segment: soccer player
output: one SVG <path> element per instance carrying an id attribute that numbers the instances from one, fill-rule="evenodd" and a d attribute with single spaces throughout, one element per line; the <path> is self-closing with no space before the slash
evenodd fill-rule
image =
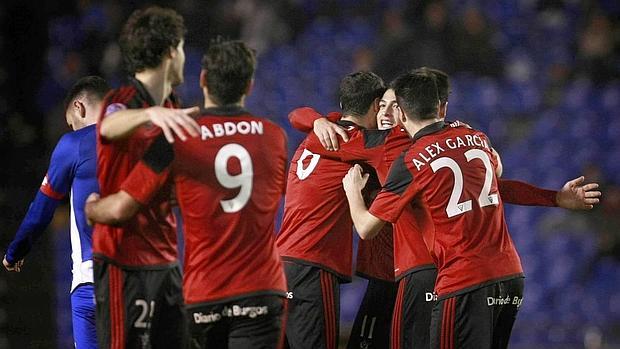
<path id="1" fill-rule="evenodd" d="M 485 134 L 469 128 L 447 126 L 439 115 L 439 100 L 435 76 L 427 72 L 414 72 L 402 75 L 393 84 L 401 112 L 400 121 L 415 142 L 410 149 L 393 163 L 386 184 L 369 209 L 365 205 L 360 193 L 367 176 L 362 176 L 360 166 L 353 166 L 343 181 L 356 229 L 362 236 L 371 237 L 388 221 L 394 222 L 406 206 L 414 205 L 427 214 L 427 220 L 420 222 L 430 227 L 422 231 L 439 271 L 435 289 L 439 299 L 433 310 L 431 325 L 431 347 L 436 348 L 478 348 L 507 346 L 513 323 L 522 300 L 523 274 L 520 262 L 506 228 L 501 198 L 497 195 L 497 181 L 495 173 L 497 162 Z M 596 192 L 587 192 L 585 202 L 590 205 L 598 202 Z M 455 327 L 457 317 L 460 325 Z"/>
<path id="2" fill-rule="evenodd" d="M 186 327 L 181 288 L 181 276 L 177 256 L 177 239 L 175 222 L 170 207 L 171 182 L 167 182 L 149 203 L 136 212 L 135 216 L 123 225 L 115 225 L 121 218 L 118 211 L 109 210 L 115 219 L 114 224 L 96 224 L 93 235 L 93 252 L 95 259 L 95 283 L 97 303 L 98 342 L 100 348 L 178 348 L 184 345 Z M 198 126 L 189 116 L 198 109 L 175 109 L 179 104 L 171 89 L 182 82 L 185 58 L 183 46 L 185 29 L 182 17 L 172 10 L 158 7 L 149 7 L 132 13 L 122 30 L 120 44 L 127 70 L 132 74 L 127 84 L 111 92 L 105 99 L 97 131 L 97 172 L 101 195 L 108 195 L 117 192 L 146 149 L 162 131 L 169 140 L 174 132 L 198 136 Z"/>
<path id="3" fill-rule="evenodd" d="M 205 108 L 199 118 L 201 137 L 170 145 L 162 135 L 151 145 L 140 162 L 122 186 L 120 192 L 88 205 L 89 217 L 96 221 L 108 223 L 111 219 L 109 208 L 117 207 L 124 212 L 134 212 L 151 204 L 170 177 L 174 178 L 177 199 L 182 213 L 185 232 L 184 292 L 191 333 L 191 348 L 276 348 L 283 344 L 282 321 L 284 317 L 286 284 L 281 262 L 275 246 L 274 223 L 277 208 L 285 188 L 287 153 L 286 135 L 280 127 L 266 119 L 254 116 L 244 109 L 244 101 L 251 88 L 256 61 L 254 52 L 239 40 L 212 43 L 203 59 L 200 82 L 205 98 Z"/>
<path id="4" fill-rule="evenodd" d="M 391 343 L 392 348 L 402 348 L 429 347 L 428 331 L 434 296 L 433 291 L 436 274 L 435 268 L 429 265 L 430 255 L 425 250 L 425 245 L 419 231 L 415 230 L 416 223 L 406 209 L 394 227 L 398 247 L 392 247 L 392 232 L 377 234 L 377 237 L 370 240 L 360 240 L 358 247 L 357 274 L 370 280 L 352 329 L 348 347 L 353 348 L 363 347 L 376 348 L 388 347 Z M 523 205 L 556 206 L 573 209 L 587 209 L 588 205 L 583 202 L 584 198 L 571 190 L 575 188 L 581 188 L 581 196 L 584 192 L 581 184 L 583 177 L 567 183 L 560 192 L 542 189 L 522 182 L 503 179 L 499 181 L 500 192 L 507 202 Z M 290 113 L 291 124 L 302 131 L 309 132 L 314 127 L 321 142 L 327 148 L 340 148 L 338 139 L 334 138 L 342 130 L 328 122 L 317 113 L 309 108 L 301 108 Z M 378 129 L 388 129 L 395 126 L 399 111 L 393 89 L 388 89 L 381 99 L 377 116 Z M 388 137 L 386 142 L 385 159 L 383 166 L 376 169 L 382 182 L 387 176 L 387 170 L 391 164 L 410 143 L 393 142 L 400 137 Z M 450 86 L 447 74 L 438 70 L 427 68 L 420 69 L 435 75 L 439 94 L 441 118 L 445 117 Z M 339 120 L 340 113 L 329 113 L 327 119 L 331 121 Z M 311 149 L 327 157 L 336 155 L 319 150 Z M 396 277 L 398 284 L 389 281 L 388 274 Z M 390 337 L 390 317 L 396 304 L 394 311 Z M 341 151 L 348 151 L 348 145 L 344 144 Z M 584 186 L 588 190 L 594 189 L 595 185 Z M 398 298 L 394 290 L 398 287 Z M 400 132 L 399 128 L 392 131 Z"/>
<path id="5" fill-rule="evenodd" d="M 350 165 L 337 159 L 324 158 L 307 149 L 322 147 L 314 134 L 310 134 L 300 145 L 292 159 L 287 181 L 283 223 L 276 241 L 278 249 L 283 258 L 289 293 L 289 315 L 286 331 L 287 340 L 291 348 L 336 348 L 339 334 L 339 285 L 343 282 L 350 282 L 352 275 L 352 222 L 348 213 L 346 200 L 338 178 L 345 173 Z M 352 144 L 358 144 L 361 149 L 372 148 L 382 143 L 371 137 L 366 139 L 358 130 L 362 128 L 376 129 L 376 115 L 379 99 L 385 90 L 385 86 L 381 78 L 372 73 L 358 72 L 346 76 L 341 82 L 339 91 L 343 117 L 337 122 L 351 134 L 356 133 L 357 137 L 348 141 Z M 381 161 L 383 153 L 377 152 L 366 160 L 370 162 Z"/>
<path id="6" fill-rule="evenodd" d="M 3 262 L 6 270 L 20 272 L 25 257 L 31 249 L 33 244 L 45 230 L 51 221 L 55 211 L 62 199 L 69 195 L 71 210 L 71 224 L 70 228 L 73 266 L 72 271 L 71 299 L 72 313 L 73 335 L 76 348 L 97 348 L 95 317 L 95 302 L 93 286 L 92 229 L 86 222 L 84 211 L 84 204 L 88 194 L 99 191 L 96 176 L 96 146 L 95 125 L 103 99 L 109 88 L 105 80 L 96 76 L 88 76 L 77 81 L 70 90 L 65 100 L 65 112 L 66 122 L 75 131 L 66 134 L 60 139 L 52 154 L 48 171 L 38 192 L 13 240 L 7 250 Z"/>

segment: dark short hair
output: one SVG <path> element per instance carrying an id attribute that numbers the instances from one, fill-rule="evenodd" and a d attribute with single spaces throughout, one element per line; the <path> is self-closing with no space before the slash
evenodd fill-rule
<path id="1" fill-rule="evenodd" d="M 424 71 L 432 73 L 435 77 L 438 91 L 439 98 L 443 104 L 448 101 L 449 95 L 451 92 L 448 74 L 440 70 L 432 68 L 427 67 L 423 67 L 415 70 L 420 71 Z"/>
<path id="2" fill-rule="evenodd" d="M 394 90 L 399 105 L 409 117 L 417 119 L 431 119 L 436 117 L 438 112 L 438 107 L 439 97 L 435 75 L 427 71 L 412 71 L 401 75 L 392 82 L 391 86 Z"/>
<path id="3" fill-rule="evenodd" d="M 65 98 L 64 105 L 64 110 L 66 111 L 72 101 L 84 95 L 90 100 L 95 99 L 93 100 L 101 101 L 109 91 L 110 87 L 104 79 L 98 76 L 87 76 L 78 80 L 71 88 Z"/>
<path id="4" fill-rule="evenodd" d="M 207 71 L 206 82 L 210 98 L 218 105 L 224 105 L 237 103 L 246 92 L 255 72 L 256 64 L 256 55 L 254 51 L 247 46 L 244 42 L 236 40 L 232 41 L 216 38 L 211 43 L 207 51 L 202 59 L 202 68 Z"/>
<path id="5" fill-rule="evenodd" d="M 171 47 L 176 47 L 183 38 L 185 34 L 186 30 L 183 19 L 175 10 L 152 6 L 141 10 L 137 10 L 133 12 L 123 27 L 119 41 L 126 68 L 131 74 L 145 70 L 145 69 L 157 67 L 161 63 L 164 56 Z"/>
<path id="6" fill-rule="evenodd" d="M 384 81 L 377 75 L 371 72 L 363 71 L 359 71 L 345 76 L 341 81 L 339 89 L 339 98 L 343 114 L 350 114 L 356 116 L 362 116 L 366 114 L 371 106 L 374 100 L 382 96 L 386 89 Z"/>

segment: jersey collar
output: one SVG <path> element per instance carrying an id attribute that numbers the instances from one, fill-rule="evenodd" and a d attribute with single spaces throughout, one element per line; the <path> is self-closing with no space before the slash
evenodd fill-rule
<path id="1" fill-rule="evenodd" d="M 415 141 L 425 136 L 430 134 L 435 133 L 441 130 L 445 127 L 445 122 L 442 120 L 435 123 L 426 126 L 417 132 L 413 137 L 413 141 Z"/>
<path id="2" fill-rule="evenodd" d="M 145 87 L 139 80 L 134 77 L 129 77 L 129 81 L 134 85 L 136 89 L 144 100 L 146 100 L 150 106 L 155 106 L 156 104 L 154 100 Z"/>
<path id="3" fill-rule="evenodd" d="M 337 124 L 344 127 L 355 127 L 361 129 L 363 129 L 364 128 L 348 120 L 344 120 L 340 119 L 341 120 L 336 121 L 336 125 Z"/>
<path id="4" fill-rule="evenodd" d="M 202 110 L 202 114 L 205 115 L 228 116 L 247 115 L 251 114 L 247 110 L 237 105 L 225 105 L 223 106 L 213 107 L 207 108 Z"/>

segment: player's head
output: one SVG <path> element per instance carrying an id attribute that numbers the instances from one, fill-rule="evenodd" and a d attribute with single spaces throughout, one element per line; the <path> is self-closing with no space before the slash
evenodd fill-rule
<path id="1" fill-rule="evenodd" d="M 105 96 L 110 89 L 107 83 L 103 78 L 96 76 L 88 76 L 80 79 L 72 86 L 67 95 L 64 103 L 65 109 L 65 117 L 68 124 L 73 130 L 77 130 L 96 122 L 99 113 L 101 109 L 101 104 Z"/>
<path id="2" fill-rule="evenodd" d="M 395 92 L 398 105 L 402 112 L 399 120 L 409 133 L 413 128 L 411 123 L 418 124 L 421 122 L 440 119 L 439 112 L 440 101 L 437 86 L 435 75 L 426 71 L 413 71 L 402 74 L 393 81 L 391 85 Z"/>
<path id="3" fill-rule="evenodd" d="M 184 44 L 184 35 L 186 31 L 183 19 L 178 13 L 171 9 L 154 6 L 134 11 L 124 25 L 120 38 L 120 45 L 127 70 L 132 74 L 139 73 L 149 69 L 163 68 L 173 86 L 183 82 L 183 70 L 185 61 Z"/>
<path id="4" fill-rule="evenodd" d="M 348 74 L 343 78 L 340 84 L 339 91 L 339 99 L 343 115 L 353 117 L 365 122 L 368 125 L 376 129 L 376 114 L 379 109 L 379 100 L 386 90 L 385 82 L 377 75 L 371 72 L 363 71 Z"/>
<path id="5" fill-rule="evenodd" d="M 385 92 L 381 98 L 379 105 L 379 110 L 377 113 L 377 129 L 388 129 L 392 128 L 397 125 L 398 120 L 400 116 L 400 110 L 396 101 L 396 97 L 393 89 L 389 88 Z"/>
<path id="6" fill-rule="evenodd" d="M 217 105 L 243 104 L 245 96 L 249 94 L 252 86 L 254 73 L 256 66 L 256 55 L 254 50 L 249 48 L 243 41 L 229 41 L 218 38 L 211 43 L 202 60 L 202 69 L 200 79 L 200 85 L 203 89 L 206 98 Z"/>
<path id="7" fill-rule="evenodd" d="M 451 93 L 449 79 L 447 73 L 437 69 L 424 67 L 413 70 L 416 71 L 429 72 L 435 76 L 439 98 L 441 102 L 439 113 L 442 118 L 445 118 L 447 114 L 447 110 L 449 94 Z"/>

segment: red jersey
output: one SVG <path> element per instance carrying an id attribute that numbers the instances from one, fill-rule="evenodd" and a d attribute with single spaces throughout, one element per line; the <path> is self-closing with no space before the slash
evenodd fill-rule
<path id="1" fill-rule="evenodd" d="M 342 145 L 341 150 L 336 152 L 329 152 L 325 150 L 314 133 L 309 134 L 298 148 L 292 159 L 288 176 L 283 221 L 276 243 L 283 258 L 306 264 L 315 265 L 334 273 L 345 281 L 350 281 L 352 274 L 352 254 L 353 249 L 352 230 L 352 222 L 345 193 L 342 187 L 342 179 L 352 165 L 352 161 L 362 161 L 377 167 L 383 161 L 382 146 L 387 132 L 361 132 L 358 126 L 348 121 L 338 121 L 340 125 L 346 127 L 350 138 L 349 142 Z"/>
<path id="2" fill-rule="evenodd" d="M 159 266 L 166 267 L 177 261 L 177 243 L 176 224 L 170 208 L 170 183 L 166 183 L 155 197 L 131 219 L 120 227 L 100 224 L 96 224 L 93 233 L 93 254 L 123 266 L 139 267 L 144 266 L 151 268 Z M 105 98 L 97 129 L 97 175 L 102 197 L 118 192 L 121 188 L 121 184 L 141 158 L 146 149 L 155 137 L 161 133 L 161 129 L 151 125 L 139 127 L 131 136 L 119 141 L 109 142 L 101 137 L 99 128 L 104 117 L 118 110 L 144 108 L 156 105 L 154 101 L 142 84 L 137 80 L 132 78 L 129 84 L 110 92 Z M 178 107 L 174 95 L 166 100 L 164 106 L 170 108 Z"/>
<path id="3" fill-rule="evenodd" d="M 415 135 L 413 145 L 393 163 L 386 183 L 369 210 L 371 214 L 386 221 L 395 222 L 405 207 L 414 205 L 425 210 L 432 219 L 432 226 L 422 228 L 424 239 L 431 249 L 431 254 L 438 269 L 438 275 L 435 292 L 442 298 L 469 291 L 493 282 L 523 276 L 521 263 L 508 232 L 503 212 L 503 205 L 497 189 L 497 179 L 495 175 L 496 160 L 492 153 L 487 136 L 479 131 L 465 127 L 449 127 L 442 121 L 425 127 Z"/>
<path id="4" fill-rule="evenodd" d="M 231 299 L 257 295 L 274 294 L 284 296 L 286 288 L 284 272 L 274 242 L 274 224 L 279 202 L 284 192 L 287 160 L 287 142 L 285 133 L 279 126 L 263 118 L 256 117 L 237 107 L 219 107 L 205 110 L 198 120 L 202 132 L 200 137 L 169 145 L 162 136 L 155 141 L 123 186 L 124 190 L 141 203 L 148 203 L 166 181 L 171 169 L 174 179 L 177 199 L 183 217 L 185 245 L 184 277 L 183 288 L 186 304 L 227 301 Z"/>
<path id="5" fill-rule="evenodd" d="M 394 232 L 387 228 L 371 240 L 360 240 L 358 247 L 357 262 L 357 274 L 366 278 L 370 277 L 390 281 L 401 278 L 410 272 L 434 268 L 433 261 L 423 240 L 421 232 L 418 227 L 426 225 L 418 222 L 422 218 L 428 218 L 421 212 L 414 212 L 412 208 L 407 208 L 399 220 L 394 226 Z M 380 153 L 381 161 L 375 160 L 369 163 L 376 171 L 380 182 L 384 184 L 391 163 L 411 144 L 410 138 L 405 131 L 399 128 L 394 128 L 390 130 L 366 130 L 367 138 L 375 138 L 375 147 L 367 147 L 361 142 L 355 142 L 341 143 L 339 152 L 327 152 L 319 145 L 312 148 L 322 156 L 359 162 L 369 158 L 373 158 Z M 293 126 L 303 131 L 311 131 L 314 120 L 322 116 L 311 108 L 299 108 L 290 113 L 289 118 Z M 330 121 L 335 121 L 341 118 L 341 113 L 331 113 L 327 116 Z M 340 177 L 334 176 L 338 186 L 341 186 L 341 180 L 346 171 Z M 347 163 L 346 170 L 351 166 Z M 338 156 L 341 152 L 345 155 Z"/>

